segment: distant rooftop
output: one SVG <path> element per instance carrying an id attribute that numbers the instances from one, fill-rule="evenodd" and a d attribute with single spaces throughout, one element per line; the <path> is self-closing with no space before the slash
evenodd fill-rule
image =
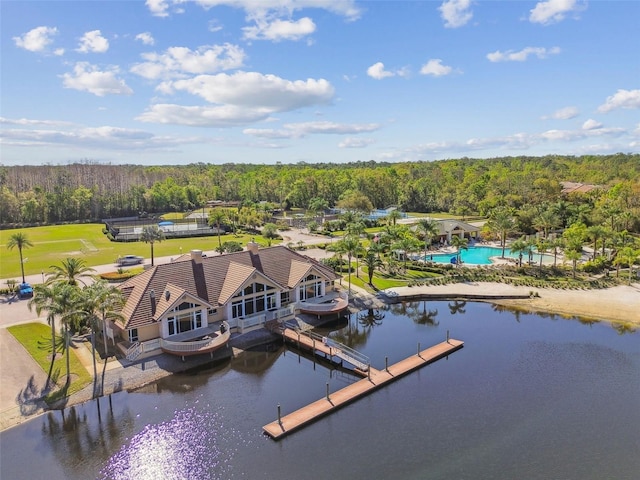
<path id="1" fill-rule="evenodd" d="M 562 189 L 561 194 L 582 193 L 587 193 L 593 190 L 599 189 L 603 187 L 599 185 L 586 184 L 574 182 L 560 182 Z"/>

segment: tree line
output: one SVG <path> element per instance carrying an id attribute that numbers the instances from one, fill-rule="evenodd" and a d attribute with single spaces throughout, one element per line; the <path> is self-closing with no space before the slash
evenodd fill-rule
<path id="1" fill-rule="evenodd" d="M 205 207 L 207 200 L 239 201 L 244 205 L 266 201 L 285 209 L 293 208 L 314 209 L 318 204 L 332 208 L 347 197 L 356 195 L 367 198 L 375 209 L 397 204 L 401 210 L 415 212 L 447 212 L 464 216 L 474 214 L 486 216 L 497 207 L 508 206 L 516 209 L 533 208 L 563 200 L 560 181 L 568 181 L 599 185 L 603 188 L 582 196 L 579 202 L 593 208 L 603 195 L 614 197 L 619 208 L 640 215 L 640 154 L 619 154 L 612 155 L 582 156 L 508 157 L 486 159 L 465 158 L 428 162 L 378 163 L 373 161 L 342 164 L 229 164 L 219 165 L 203 164 L 152 166 L 103 164 L 86 161 L 65 165 L 22 166 L 18 167 L 0 166 L 0 225 L 27 225 L 100 220 L 104 218 L 194 210 Z"/>

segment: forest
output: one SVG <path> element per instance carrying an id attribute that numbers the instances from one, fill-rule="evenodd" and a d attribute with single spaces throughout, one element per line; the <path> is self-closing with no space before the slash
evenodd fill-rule
<path id="1" fill-rule="evenodd" d="M 3 228 L 71 222 L 94 222 L 107 218 L 189 211 L 201 208 L 210 200 L 238 201 L 245 205 L 267 202 L 284 209 L 296 208 L 307 209 L 314 203 L 333 207 L 346 197 L 355 194 L 366 197 L 376 209 L 395 205 L 407 212 L 446 212 L 458 215 L 487 215 L 497 207 L 505 206 L 522 211 L 564 200 L 561 183 L 565 181 L 596 185 L 596 189 L 571 201 L 575 210 L 583 203 L 591 210 L 613 208 L 627 213 L 627 226 L 630 231 L 638 231 L 640 227 L 640 155 L 619 153 L 614 155 L 511 157 L 484 159 L 461 158 L 429 162 L 395 163 L 360 162 L 345 164 L 283 164 L 267 165 L 232 163 L 220 165 L 206 164 L 142 166 L 138 165 L 115 165 L 84 161 L 63 165 L 19 166 L 0 166 L 0 224 Z"/>

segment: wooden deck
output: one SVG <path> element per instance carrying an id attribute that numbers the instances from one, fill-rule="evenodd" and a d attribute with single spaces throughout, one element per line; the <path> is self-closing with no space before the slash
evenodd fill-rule
<path id="1" fill-rule="evenodd" d="M 331 347 L 327 346 L 320 341 L 315 340 L 306 335 L 296 332 L 289 328 L 285 328 L 282 333 L 285 340 L 294 344 L 301 348 L 322 353 L 326 356 L 330 357 L 333 355 Z"/>
<path id="2" fill-rule="evenodd" d="M 464 341 L 450 339 L 449 340 L 431 347 L 388 367 L 382 371 L 371 368 L 369 376 L 337 391 L 324 398 L 318 400 L 263 427 L 263 431 L 272 438 L 277 440 L 362 397 L 396 380 L 413 371 L 450 354 L 463 347 Z"/>

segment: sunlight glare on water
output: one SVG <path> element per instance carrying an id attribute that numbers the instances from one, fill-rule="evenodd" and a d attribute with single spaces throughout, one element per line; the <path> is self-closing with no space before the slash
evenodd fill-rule
<path id="1" fill-rule="evenodd" d="M 212 478 L 213 471 L 223 475 L 224 469 L 222 464 L 229 460 L 227 452 L 223 455 L 215 440 L 218 426 L 216 415 L 211 413 L 198 411 L 192 408 L 176 412 L 171 420 L 155 425 L 149 425 L 136 435 L 114 455 L 101 472 L 101 478 L 105 480 L 126 480 L 133 479 L 140 480 Z"/>

